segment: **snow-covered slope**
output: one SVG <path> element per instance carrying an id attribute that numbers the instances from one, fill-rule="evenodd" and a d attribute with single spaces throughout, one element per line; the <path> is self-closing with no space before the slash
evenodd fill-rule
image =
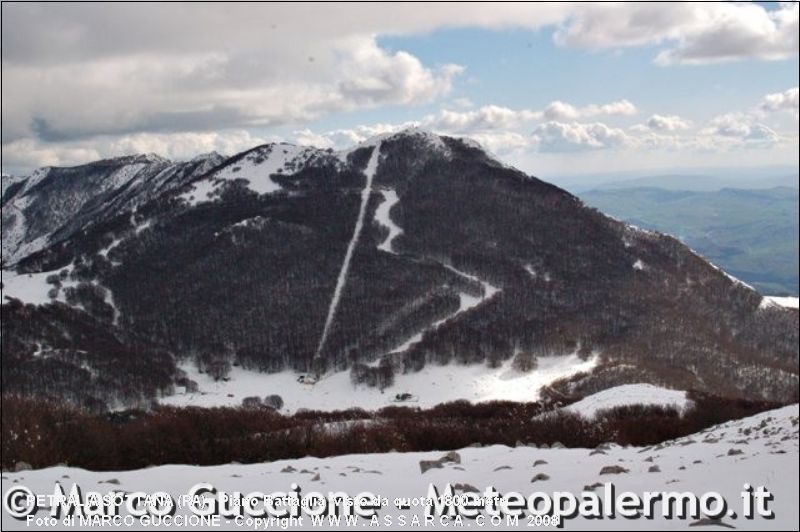
<path id="1" fill-rule="evenodd" d="M 131 210 L 207 172 L 225 159 L 216 152 L 199 156 L 187 162 L 173 162 L 153 154 L 118 157 L 71 168 L 48 167 L 37 170 L 27 177 L 4 180 L 2 202 L 2 259 L 5 267 L 15 264 L 26 257 L 89 226 L 109 219 L 127 210 Z"/>
<path id="2" fill-rule="evenodd" d="M 247 152 L 240 157 L 232 158 L 228 163 L 206 177 L 194 183 L 192 188 L 181 196 L 192 205 L 206 201 L 212 200 L 221 185 L 227 181 L 241 179 L 246 181 L 249 189 L 259 194 L 269 194 L 281 190 L 281 186 L 271 178 L 277 174 L 290 174 L 304 166 L 319 150 L 311 148 L 282 143 L 260 146 Z"/>
<path id="3" fill-rule="evenodd" d="M 644 492 L 691 492 L 698 496 L 715 491 L 728 502 L 728 511 L 720 522 L 663 518 L 661 502 L 654 500 L 654 519 L 621 517 L 586 520 L 580 516 L 565 521 L 564 529 L 639 530 L 685 530 L 687 526 L 704 524 L 748 530 L 786 530 L 798 528 L 798 405 L 794 405 L 714 427 L 687 437 L 644 448 L 609 445 L 596 449 L 578 449 L 492 446 L 483 448 L 466 448 L 449 455 L 439 452 L 348 455 L 322 459 L 312 457 L 268 463 L 203 467 L 172 465 L 125 472 L 95 472 L 66 467 L 3 474 L 2 487 L 4 493 L 11 487 L 25 486 L 37 494 L 52 493 L 56 481 L 68 491 L 74 482 L 86 491 L 166 492 L 178 498 L 203 481 L 226 493 L 289 492 L 295 484 L 303 497 L 310 492 L 343 492 L 351 497 L 365 491 L 386 499 L 387 505 L 380 509 L 378 525 L 369 528 L 398 529 L 400 516 L 405 516 L 409 528 L 414 515 L 423 519 L 424 506 L 412 505 L 410 509 L 397 509 L 395 499 L 428 497 L 431 484 L 442 494 L 449 483 L 458 493 L 483 492 L 490 486 L 503 496 L 515 492 L 526 498 L 535 492 L 567 492 L 580 497 L 582 493 L 595 493 L 601 502 L 605 498 L 606 483 L 613 483 L 617 494 L 631 492 L 642 498 Z M 742 491 L 746 485 L 766 488 L 775 498 L 767 505 L 775 517 L 744 519 Z M 2 520 L 3 530 L 24 530 L 26 523 L 13 521 L 4 511 Z M 443 522 L 437 517 L 427 528 L 453 528 L 455 521 Z M 238 528 L 233 517 L 222 521 L 220 529 L 227 530 Z M 312 523 L 307 515 L 294 528 L 309 529 Z M 187 507 L 178 507 L 177 515 L 187 515 Z M 369 527 L 363 517 L 355 527 Z M 519 528 L 526 528 L 527 518 L 521 517 Z M 464 519 L 465 526 L 476 526 L 477 522 Z M 499 529 L 510 529 L 502 519 Z M 425 471 L 422 462 L 434 463 Z M 332 529 L 328 524 L 314 528 Z"/>
<path id="4" fill-rule="evenodd" d="M 619 386 L 607 389 L 587 397 L 564 408 L 567 411 L 579 414 L 589 419 L 594 418 L 600 411 L 623 406 L 636 405 L 675 407 L 682 411 L 691 406 L 691 401 L 687 399 L 686 392 L 668 389 L 644 383 Z"/>
<path id="5" fill-rule="evenodd" d="M 761 308 L 780 307 L 798 309 L 799 305 L 798 301 L 798 297 L 794 297 L 764 296 L 761 304 Z"/>

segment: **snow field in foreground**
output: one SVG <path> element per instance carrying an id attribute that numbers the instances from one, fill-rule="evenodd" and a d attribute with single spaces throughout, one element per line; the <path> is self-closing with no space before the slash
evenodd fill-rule
<path id="1" fill-rule="evenodd" d="M 267 494 L 290 491 L 293 482 L 300 487 L 302 496 L 316 490 L 326 496 L 330 492 L 344 492 L 353 497 L 365 490 L 388 499 L 388 505 L 379 511 L 380 518 L 404 516 L 423 515 L 420 507 L 399 511 L 393 503 L 396 498 L 427 497 L 431 483 L 442 493 L 447 483 L 460 486 L 458 493 L 475 490 L 482 493 L 491 485 L 501 494 L 518 493 L 527 498 L 534 493 L 568 492 L 578 496 L 585 491 L 595 491 L 602 501 L 604 488 L 593 485 L 614 482 L 617 494 L 628 491 L 643 497 L 643 492 L 692 492 L 699 496 L 710 491 L 721 494 L 738 517 L 723 517 L 723 523 L 741 530 L 798 529 L 798 405 L 793 405 L 728 423 L 676 440 L 644 448 L 609 445 L 595 450 L 579 449 L 492 446 L 457 450 L 460 463 L 450 462 L 422 473 L 419 462 L 438 460 L 445 452 L 365 454 L 320 458 L 311 457 L 267 463 L 202 467 L 186 465 L 170 465 L 125 472 L 93 472 L 66 466 L 3 474 L 2 485 L 3 494 L 12 486 L 24 486 L 36 493 L 52 493 L 54 484 L 59 481 L 67 492 L 75 482 L 85 491 L 167 492 L 177 499 L 197 483 L 208 482 L 220 491 L 248 494 L 256 491 Z M 685 530 L 692 521 L 665 520 L 657 504 L 654 520 L 625 518 L 585 520 L 580 517 L 565 522 L 564 529 L 634 530 Z M 741 492 L 745 483 L 765 487 L 775 496 L 769 507 L 775 514 L 774 519 L 743 520 Z M 14 522 L 4 511 L 2 520 L 3 530 L 26 530 L 24 522 Z M 616 474 L 599 474 L 606 467 L 618 467 Z M 222 530 L 235 529 L 234 522 L 223 522 Z M 189 510 L 179 506 L 177 513 L 185 516 Z M 526 519 L 519 519 L 523 529 Z"/>

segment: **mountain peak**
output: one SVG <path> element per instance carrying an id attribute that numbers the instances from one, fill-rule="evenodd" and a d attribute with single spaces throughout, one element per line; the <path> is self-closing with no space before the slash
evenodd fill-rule
<path id="1" fill-rule="evenodd" d="M 418 137 L 424 139 L 429 142 L 435 144 L 442 144 L 442 137 L 431 131 L 417 126 L 409 126 L 398 130 L 389 131 L 371 136 L 357 145 L 360 147 L 369 146 L 373 146 L 380 142 L 406 137 Z"/>
<path id="2" fill-rule="evenodd" d="M 137 158 L 143 162 L 154 163 L 172 162 L 170 160 L 155 153 L 151 152 L 137 156 Z"/>
<path id="3" fill-rule="evenodd" d="M 190 159 L 190 162 L 201 162 L 211 160 L 222 159 L 225 157 L 216 151 L 216 150 L 208 152 L 199 154 Z"/>

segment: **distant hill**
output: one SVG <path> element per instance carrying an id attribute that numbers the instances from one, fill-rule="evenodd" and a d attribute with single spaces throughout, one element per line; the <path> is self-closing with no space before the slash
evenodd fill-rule
<path id="1" fill-rule="evenodd" d="M 782 165 L 751 168 L 679 168 L 653 172 L 631 171 L 627 172 L 590 174 L 571 176 L 548 176 L 549 180 L 573 193 L 580 194 L 586 191 L 651 187 L 667 190 L 686 191 L 718 191 L 725 188 L 746 189 L 766 189 L 780 187 L 785 187 L 797 189 L 799 185 L 798 168 Z"/>
<path id="2" fill-rule="evenodd" d="M 717 265 L 767 294 L 798 294 L 798 189 L 787 187 L 753 190 L 727 188 L 708 192 L 667 190 L 653 187 L 632 187 L 590 191 L 579 194 L 587 203 L 605 212 L 639 226 L 673 234 Z"/>
<path id="3" fill-rule="evenodd" d="M 728 178 L 705 175 L 677 174 L 665 174 L 604 183 L 597 186 L 596 190 L 611 190 L 650 187 L 660 188 L 666 190 L 705 192 L 718 191 L 726 188 L 747 189 L 755 189 L 759 190 L 782 187 L 798 189 L 798 176 L 789 174 L 780 176 L 772 176 L 756 178 Z"/>

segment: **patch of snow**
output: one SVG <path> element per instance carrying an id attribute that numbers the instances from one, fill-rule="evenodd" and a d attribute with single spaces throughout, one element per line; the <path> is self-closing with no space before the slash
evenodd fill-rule
<path id="1" fill-rule="evenodd" d="M 196 206 L 197 204 L 211 200 L 213 195 L 220 183 L 215 181 L 211 178 L 206 178 L 195 182 L 189 190 L 178 197 L 184 200 L 192 206 Z"/>
<path id="2" fill-rule="evenodd" d="M 179 196 L 192 205 L 212 200 L 214 194 L 225 181 L 240 179 L 247 181 L 249 189 L 259 194 L 269 194 L 282 190 L 281 186 L 272 180 L 272 176 L 296 169 L 302 166 L 316 153 L 317 149 L 282 143 L 263 146 L 252 150 L 241 158 L 228 164 L 222 168 L 197 182 L 193 183 L 193 188 Z M 209 161 L 215 161 L 211 157 Z"/>
<path id="3" fill-rule="evenodd" d="M 442 495 L 446 485 L 470 485 L 482 494 L 491 485 L 502 496 L 516 491 L 525 499 L 535 492 L 573 494 L 579 499 L 594 491 L 597 503 L 606 512 L 605 491 L 612 482 L 617 495 L 627 492 L 643 497 L 645 492 L 718 493 L 739 516 L 725 516 L 713 530 L 725 525 L 747 530 L 795 530 L 800 520 L 798 470 L 797 404 L 723 424 L 652 447 L 629 447 L 611 446 L 601 453 L 582 448 L 541 448 L 497 445 L 457 450 L 459 463 L 450 462 L 422 473 L 419 462 L 439 460 L 446 451 L 357 454 L 321 458 L 311 457 L 250 464 L 231 464 L 212 466 L 168 465 L 121 472 L 96 472 L 64 466 L 18 472 L 3 472 L 2 491 L 22 484 L 38 495 L 52 494 L 57 481 L 68 494 L 74 483 L 86 490 L 154 493 L 163 490 L 177 500 L 198 483 L 208 483 L 229 494 L 290 492 L 294 483 L 304 496 L 311 492 L 357 494 L 366 491 L 389 501 L 380 511 L 376 529 L 396 529 L 401 515 L 410 528 L 414 518 L 425 524 L 424 505 L 402 510 L 392 503 L 397 499 L 416 499 L 430 496 L 431 485 Z M 686 530 L 693 520 L 663 518 L 663 504 L 657 499 L 653 501 L 653 518 L 572 518 L 563 523 L 564 528 L 575 530 Z M 746 519 L 741 515 L 743 485 L 764 486 L 774 496 L 768 505 L 774 517 Z M 426 528 L 438 530 L 457 527 L 455 520 L 440 521 L 438 515 Z M 24 529 L 25 525 L 3 512 L 2 529 Z M 313 528 L 307 515 L 301 523 L 286 521 L 286 528 L 301 530 Z M 615 465 L 624 468 L 620 474 L 600 475 L 602 468 Z M 186 505 L 177 504 L 178 517 L 191 514 Z M 45 505 L 35 516 L 40 518 L 50 511 Z M 529 518 L 524 515 L 519 518 L 521 528 Z M 104 483 L 113 478 L 119 483 L 112 486 Z M 532 476 L 545 474 L 532 484 Z M 322 529 L 335 529 L 326 522 Z M 482 510 L 486 524 L 491 520 Z M 360 525 L 369 526 L 362 517 Z"/>
<path id="4" fill-rule="evenodd" d="M 263 162 L 259 163 L 257 153 L 252 153 L 237 161 L 228 165 L 215 174 L 215 178 L 224 180 L 241 179 L 248 180 L 249 188 L 259 194 L 266 194 L 275 192 L 281 189 L 281 186 L 272 180 L 271 176 L 284 167 L 290 158 L 288 146 L 284 147 L 276 145 L 274 149 L 270 151 Z M 291 154 L 297 154 L 298 147 L 292 146 Z"/>
<path id="5" fill-rule="evenodd" d="M 115 237 L 109 245 L 102 249 L 98 251 L 98 254 L 105 258 L 108 258 L 108 254 L 121 243 L 123 239 Z"/>
<path id="6" fill-rule="evenodd" d="M 2 301 L 5 302 L 7 297 L 18 299 L 24 304 L 45 305 L 56 301 L 67 304 L 64 291 L 68 288 L 76 288 L 80 282 L 70 278 L 60 279 L 60 287 L 55 298 L 50 298 L 49 293 L 55 286 L 46 282 L 47 277 L 54 275 L 58 276 L 61 270 L 55 270 L 46 272 L 26 273 L 19 273 L 9 270 L 2 270 Z M 117 324 L 120 313 L 114 302 L 113 295 L 110 290 L 101 285 L 94 280 L 89 282 L 104 289 L 104 301 L 111 306 L 114 312 L 113 324 Z M 80 305 L 71 305 L 81 309 L 86 310 Z"/>
<path id="7" fill-rule="evenodd" d="M 599 411 L 622 406 L 639 405 L 654 406 L 676 406 L 681 412 L 686 410 L 693 404 L 686 398 L 686 392 L 659 387 L 651 384 L 642 383 L 617 386 L 588 396 L 583 399 L 564 408 L 565 411 L 576 413 L 588 419 L 594 418 Z"/>
<path id="8" fill-rule="evenodd" d="M 764 296 L 760 304 L 760 308 L 780 307 L 798 309 L 798 297 L 788 296 L 789 297 L 771 296 Z"/>
<path id="9" fill-rule="evenodd" d="M 389 233 L 384 241 L 378 245 L 378 249 L 393 254 L 397 253 L 392 248 L 392 241 L 404 231 L 392 221 L 390 216 L 390 212 L 393 206 L 399 202 L 399 197 L 394 189 L 380 191 L 383 197 L 383 201 L 378 207 L 375 212 L 375 220 L 378 224 L 387 229 Z"/>
<path id="10" fill-rule="evenodd" d="M 638 270 L 645 270 L 646 268 L 645 264 L 641 259 L 637 259 L 633 265 L 633 269 Z"/>
<path id="11" fill-rule="evenodd" d="M 47 294 L 54 287 L 46 282 L 47 277 L 54 274 L 58 274 L 58 271 L 18 274 L 17 272 L 6 270 L 2 270 L 3 296 L 3 301 L 8 297 L 16 298 L 27 304 L 44 305 L 54 301 Z"/>
<path id="12" fill-rule="evenodd" d="M 265 373 L 233 367 L 227 381 L 215 381 L 205 373 L 200 373 L 192 363 L 181 366 L 189 378 L 198 383 L 198 392 L 164 397 L 159 401 L 164 404 L 183 406 L 238 406 L 245 397 L 278 394 L 284 399 L 284 412 L 291 413 L 301 408 L 326 411 L 359 408 L 375 410 L 393 403 L 392 399 L 399 393 L 409 393 L 420 398 L 414 406 L 431 407 L 441 403 L 461 399 L 477 402 L 497 400 L 522 401 L 538 400 L 540 389 L 558 379 L 593 370 L 597 363 L 597 356 L 583 361 L 577 354 L 562 356 L 540 357 L 537 369 L 527 373 L 521 373 L 511 368 L 511 361 L 496 369 L 488 368 L 484 365 L 463 365 L 453 364 L 442 366 L 428 364 L 419 372 L 396 375 L 394 384 L 382 392 L 378 389 L 361 386 L 356 387 L 350 382 L 350 371 L 333 373 L 311 385 L 297 383 L 298 374 L 294 372 Z"/>
<path id="13" fill-rule="evenodd" d="M 541 274 L 535 270 L 531 264 L 525 264 L 524 269 L 535 279 L 542 278 L 546 282 L 550 282 L 551 278 L 549 272 L 544 272 Z"/>

